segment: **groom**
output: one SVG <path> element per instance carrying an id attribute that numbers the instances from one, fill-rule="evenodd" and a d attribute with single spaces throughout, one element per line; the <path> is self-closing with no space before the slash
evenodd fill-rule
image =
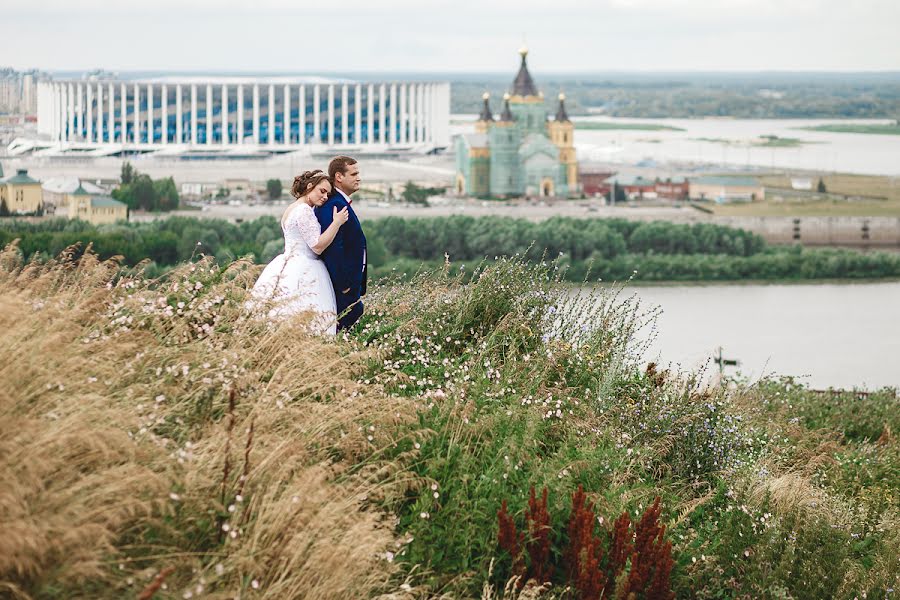
<path id="1" fill-rule="evenodd" d="M 347 330 L 355 324 L 363 313 L 363 303 L 360 298 L 366 293 L 367 274 L 366 255 L 366 240 L 359 221 L 352 207 L 351 195 L 360 189 L 360 174 L 356 159 L 345 156 L 337 156 L 329 163 L 328 172 L 334 187 L 332 194 L 324 205 L 314 209 L 323 233 L 333 221 L 333 206 L 339 210 L 348 207 L 349 219 L 339 230 L 333 241 L 321 256 L 330 275 L 335 292 L 337 315 L 345 314 L 338 319 L 338 330 Z"/>

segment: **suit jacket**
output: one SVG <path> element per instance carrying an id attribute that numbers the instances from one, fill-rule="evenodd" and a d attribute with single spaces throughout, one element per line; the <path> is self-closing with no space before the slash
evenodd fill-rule
<path id="1" fill-rule="evenodd" d="M 323 206 L 313 209 L 324 233 L 333 221 L 333 208 L 341 209 L 347 207 L 349 219 L 339 230 L 333 241 L 321 256 L 331 278 L 336 295 L 349 288 L 348 299 L 354 301 L 366 293 L 367 276 L 366 253 L 366 239 L 357 216 L 342 194 L 335 190 Z"/>

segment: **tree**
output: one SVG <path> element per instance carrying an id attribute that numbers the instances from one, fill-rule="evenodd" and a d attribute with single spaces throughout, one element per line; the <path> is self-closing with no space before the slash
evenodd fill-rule
<path id="1" fill-rule="evenodd" d="M 612 192 L 612 197 L 613 203 L 626 202 L 627 198 L 623 187 L 616 182 L 614 182 Z"/>
<path id="2" fill-rule="evenodd" d="M 420 187 L 411 181 L 408 181 L 401 196 L 405 202 L 412 204 L 428 205 L 427 199 L 429 195 L 429 189 Z"/>
<path id="3" fill-rule="evenodd" d="M 0 199 L 0 217 L 5 217 L 10 216 L 10 212 L 7 206 L 5 199 Z"/>
<path id="4" fill-rule="evenodd" d="M 138 173 L 128 161 L 126 161 L 122 164 L 120 178 L 122 185 L 127 185 L 133 182 L 136 177 L 137 177 Z"/>
<path id="5" fill-rule="evenodd" d="M 282 185 L 280 179 L 268 179 L 266 183 L 266 188 L 270 199 L 274 200 L 280 198 L 282 194 Z"/>
<path id="6" fill-rule="evenodd" d="M 818 181 L 817 188 L 817 192 L 820 193 L 827 193 L 827 189 L 825 184 L 822 178 L 820 177 Z"/>

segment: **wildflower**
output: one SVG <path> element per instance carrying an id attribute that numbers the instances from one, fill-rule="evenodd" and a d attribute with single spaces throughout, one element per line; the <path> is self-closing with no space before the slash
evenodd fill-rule
<path id="1" fill-rule="evenodd" d="M 178 501 L 180 500 L 180 496 L 176 493 L 173 492 L 169 494 L 170 499 L 174 501 Z"/>
<path id="2" fill-rule="evenodd" d="M 251 587 L 254 589 L 259 589 L 260 587 L 260 583 L 257 579 L 253 579 L 251 582 Z"/>

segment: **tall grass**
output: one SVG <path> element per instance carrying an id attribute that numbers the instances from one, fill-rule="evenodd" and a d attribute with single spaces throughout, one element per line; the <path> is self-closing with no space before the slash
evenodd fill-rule
<path id="1" fill-rule="evenodd" d="M 0 520 L 0 594 L 16 598 L 255 598 L 580 597 L 559 574 L 523 587 L 498 541 L 497 515 L 504 501 L 511 519 L 527 514 L 530 488 L 549 490 L 545 519 L 554 533 L 546 560 L 554 564 L 569 546 L 566 530 L 571 498 L 580 485 L 597 519 L 597 536 L 613 535 L 612 519 L 626 511 L 633 523 L 660 497 L 659 520 L 672 544 L 672 590 L 680 597 L 884 597 L 900 583 L 900 451 L 895 394 L 890 389 L 864 397 L 817 395 L 786 379 L 712 386 L 699 376 L 643 367 L 634 332 L 654 321 L 621 286 L 573 296 L 563 285 L 558 263 L 527 263 L 514 256 L 463 270 L 451 266 L 374 286 L 358 330 L 334 340 L 311 336 L 303 318 L 273 322 L 248 313 L 244 305 L 257 269 L 242 260 L 223 268 L 204 258 L 157 277 L 76 251 L 41 264 L 24 264 L 14 244 L 0 254 Z"/>

